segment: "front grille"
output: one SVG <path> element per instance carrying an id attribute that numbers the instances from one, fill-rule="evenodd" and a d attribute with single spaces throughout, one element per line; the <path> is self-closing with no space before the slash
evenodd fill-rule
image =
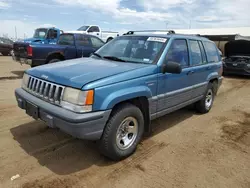
<path id="1" fill-rule="evenodd" d="M 43 80 L 30 76 L 29 79 L 27 87 L 28 92 L 29 92 L 52 103 L 58 104 L 59 105 L 61 101 L 64 89 L 64 86 L 59 85 L 49 82 Z"/>

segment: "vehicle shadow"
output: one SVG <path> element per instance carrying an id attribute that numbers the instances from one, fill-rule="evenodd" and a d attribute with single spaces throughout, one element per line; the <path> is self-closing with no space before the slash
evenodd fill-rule
<path id="1" fill-rule="evenodd" d="M 97 142 L 86 141 L 73 138 L 57 129 L 48 128 L 43 122 L 37 121 L 33 121 L 28 123 L 20 125 L 10 130 L 14 138 L 25 152 L 38 160 L 39 164 L 46 167 L 58 175 L 66 175 L 86 169 L 94 165 L 101 166 L 108 166 L 116 163 L 101 155 L 98 150 L 98 146 Z M 194 115 L 194 111 L 187 109 L 183 109 L 176 112 L 172 113 L 152 122 L 153 130 L 153 135 L 156 135 L 174 126 L 178 126 L 179 123 L 186 120 Z M 145 151 L 146 150 L 151 150 L 148 148 L 155 148 L 164 146 L 164 143 L 155 143 L 150 136 L 144 138 L 142 142 L 138 147 L 136 153 L 127 159 L 121 162 L 126 164 L 126 160 L 130 161 L 141 157 L 145 156 Z M 151 152 L 147 151 L 146 154 Z"/>
<path id="2" fill-rule="evenodd" d="M 245 75 L 240 75 L 226 74 L 228 75 L 223 75 L 223 77 L 233 79 L 234 79 L 242 80 L 247 79 L 245 80 L 250 79 L 250 74 L 249 76 Z"/>
<path id="3" fill-rule="evenodd" d="M 17 77 L 22 78 L 25 71 L 23 70 L 19 70 L 21 71 L 11 71 L 11 73 L 17 75 Z"/>
<path id="4" fill-rule="evenodd" d="M 10 72 L 14 74 L 18 76 L 8 76 L 0 77 L 0 80 L 11 80 L 22 79 L 24 72 L 25 71 L 12 71 Z"/>

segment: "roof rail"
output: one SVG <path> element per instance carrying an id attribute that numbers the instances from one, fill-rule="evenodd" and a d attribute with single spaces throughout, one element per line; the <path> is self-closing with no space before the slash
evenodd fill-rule
<path id="1" fill-rule="evenodd" d="M 151 32 L 167 32 L 167 34 L 175 34 L 175 31 L 173 30 L 139 30 L 137 31 L 127 31 L 129 32 L 122 34 L 125 35 L 132 35 L 136 33 Z"/>

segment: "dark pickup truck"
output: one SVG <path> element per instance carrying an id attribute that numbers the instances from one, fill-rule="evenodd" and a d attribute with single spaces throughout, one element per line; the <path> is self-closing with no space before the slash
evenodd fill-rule
<path id="1" fill-rule="evenodd" d="M 14 52 L 13 59 L 18 62 L 22 64 L 28 64 L 32 67 L 45 64 L 71 59 L 83 57 L 89 57 L 91 53 L 95 52 L 95 51 L 101 47 L 105 43 L 97 37 L 91 35 L 83 34 L 63 33 L 65 34 L 61 34 L 57 42 L 57 45 L 48 44 L 46 45 L 24 43 L 20 44 L 14 44 Z"/>

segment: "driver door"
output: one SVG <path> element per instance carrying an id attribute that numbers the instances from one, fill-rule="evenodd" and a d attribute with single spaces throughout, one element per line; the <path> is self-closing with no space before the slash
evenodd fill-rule
<path id="1" fill-rule="evenodd" d="M 182 71 L 180 74 L 176 74 L 166 73 L 165 74 L 161 73 L 160 74 L 158 82 L 159 86 L 158 87 L 158 98 L 157 111 L 160 112 L 162 111 L 162 115 L 169 112 L 170 111 L 174 110 L 174 108 L 188 101 L 192 98 L 192 86 L 190 80 L 190 76 L 192 72 L 190 67 L 189 66 L 189 54 L 188 50 L 187 41 L 186 39 L 174 39 L 172 42 L 170 47 L 166 56 L 166 62 L 170 62 L 170 61 L 179 63 L 182 67 Z"/>
<path id="2" fill-rule="evenodd" d="M 48 44 L 56 44 L 57 40 L 57 33 L 58 35 L 57 30 L 51 29 L 50 29 L 48 32 Z"/>
<path id="3" fill-rule="evenodd" d="M 88 29 L 88 33 L 95 36 L 100 37 L 100 31 L 99 27 L 95 26 L 92 26 Z"/>

